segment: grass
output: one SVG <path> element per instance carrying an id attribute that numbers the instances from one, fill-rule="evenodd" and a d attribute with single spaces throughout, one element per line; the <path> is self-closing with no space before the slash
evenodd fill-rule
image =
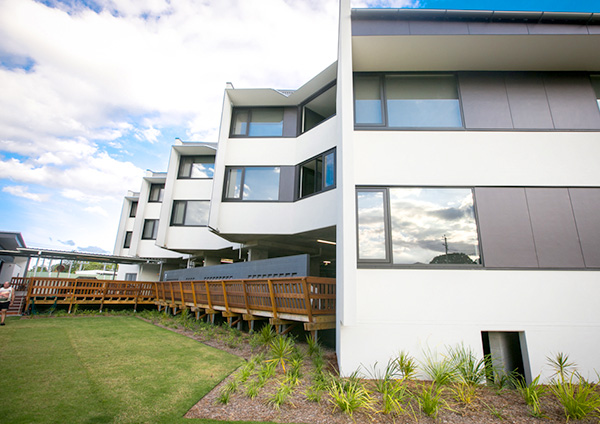
<path id="1" fill-rule="evenodd" d="M 33 319 L 25 320 L 10 318 L 2 329 L 2 349 L 0 353 L 0 363 L 9 364 L 0 374 L 0 385 L 2 389 L 2 421 L 16 424 L 27 423 L 191 423 L 182 417 L 192 405 L 241 364 L 241 359 L 132 317 L 83 317 L 77 318 Z M 205 420 L 194 420 L 190 422 L 212 422 Z"/>

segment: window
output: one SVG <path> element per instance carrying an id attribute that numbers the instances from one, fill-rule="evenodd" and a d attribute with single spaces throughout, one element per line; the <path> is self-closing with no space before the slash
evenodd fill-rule
<path id="1" fill-rule="evenodd" d="M 154 219 L 147 219 L 144 221 L 144 225 L 142 235 L 142 239 L 145 240 L 154 240 L 157 238 L 158 224 L 158 220 Z"/>
<path id="2" fill-rule="evenodd" d="M 230 200 L 253 201 L 278 201 L 279 197 L 280 167 L 246 167 L 244 168 L 228 168 L 226 171 L 226 179 L 224 200 Z"/>
<path id="3" fill-rule="evenodd" d="M 125 234 L 123 248 L 130 248 L 131 244 L 132 237 L 132 233 L 131 231 L 127 231 Z"/>
<path id="4" fill-rule="evenodd" d="M 299 176 L 298 199 L 335 187 L 335 149 L 324 153 L 298 166 L 299 170 Z"/>
<path id="5" fill-rule="evenodd" d="M 284 109 L 279 107 L 275 108 L 262 108 L 240 109 L 235 109 L 233 115 L 231 134 L 232 136 L 253 137 L 279 137 L 283 136 L 283 131 Z"/>
<path id="6" fill-rule="evenodd" d="M 175 200 L 173 203 L 173 208 L 171 220 L 171 226 L 204 226 L 208 225 L 208 221 L 210 202 L 208 201 L 195 201 Z"/>
<path id="7" fill-rule="evenodd" d="M 394 128 L 451 128 L 462 127 L 462 121 L 456 79 L 453 75 L 421 74 L 410 75 L 402 74 L 390 74 L 386 75 L 356 75 L 354 80 L 355 100 L 355 125 L 360 126 L 374 126 Z"/>
<path id="8" fill-rule="evenodd" d="M 137 212 L 138 202 L 139 201 L 132 201 L 131 203 L 129 217 L 135 217 Z"/>
<path id="9" fill-rule="evenodd" d="M 149 202 L 162 202 L 164 195 L 164 191 L 165 185 L 163 184 L 151 184 L 150 192 L 149 197 Z"/>
<path id="10" fill-rule="evenodd" d="M 595 93 L 597 100 L 598 107 L 600 108 L 600 75 L 593 75 L 589 78 L 591 78 L 592 85 L 595 91 Z"/>
<path id="11" fill-rule="evenodd" d="M 213 178 L 214 172 L 214 156 L 181 156 L 178 174 L 178 179 L 208 179 Z"/>
<path id="12" fill-rule="evenodd" d="M 334 84 L 303 105 L 302 110 L 302 132 L 306 132 L 315 127 L 332 116 L 336 114 L 336 85 Z"/>
<path id="13" fill-rule="evenodd" d="M 383 262 L 395 265 L 475 265 L 480 263 L 478 236 L 474 213 L 472 189 L 468 188 L 391 188 L 357 189 L 358 236 L 358 259 L 362 262 Z"/>

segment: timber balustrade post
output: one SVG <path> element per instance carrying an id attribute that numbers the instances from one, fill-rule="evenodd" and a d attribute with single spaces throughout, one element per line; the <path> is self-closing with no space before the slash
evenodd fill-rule
<path id="1" fill-rule="evenodd" d="M 29 278 L 27 293 L 26 302 L 26 306 L 25 311 L 26 313 L 29 309 L 30 301 L 33 288 L 34 282 L 33 278 Z"/>
<path id="2" fill-rule="evenodd" d="M 71 297 L 70 303 L 69 305 L 68 314 L 72 313 L 71 312 L 72 306 L 74 300 L 76 287 L 78 282 L 76 279 L 74 282 L 74 284 L 72 284 Z"/>
<path id="3" fill-rule="evenodd" d="M 308 316 L 309 322 L 313 323 L 312 311 L 312 307 L 308 289 L 307 279 L 305 277 L 301 279 L 302 285 L 302 289 L 304 293 L 305 308 Z"/>
<path id="4" fill-rule="evenodd" d="M 268 281 L 267 279 L 270 296 L 271 301 L 272 305 L 273 316 L 276 320 L 277 316 L 277 310 L 274 292 L 272 281 L 269 279 Z"/>
<path id="5" fill-rule="evenodd" d="M 108 287 L 108 285 L 106 281 L 104 281 L 103 284 L 103 291 L 102 298 L 100 306 L 100 312 L 102 312 L 104 301 L 105 303 L 105 298 L 107 293 Z"/>
<path id="6" fill-rule="evenodd" d="M 179 281 L 180 290 L 181 302 L 181 307 L 182 313 L 183 315 L 183 310 L 187 309 L 186 308 L 183 289 L 183 282 L 181 281 Z"/>
<path id="7" fill-rule="evenodd" d="M 175 302 L 173 288 L 173 283 L 171 282 L 169 282 L 170 289 L 171 295 L 171 307 L 173 311 L 172 311 L 175 316 L 176 313 L 176 307 L 173 306 Z"/>

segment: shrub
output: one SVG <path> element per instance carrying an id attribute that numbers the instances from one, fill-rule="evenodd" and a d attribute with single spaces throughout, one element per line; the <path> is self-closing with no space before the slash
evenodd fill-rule
<path id="1" fill-rule="evenodd" d="M 361 408 L 367 411 L 374 411 L 373 404 L 373 398 L 369 392 L 358 379 L 353 376 L 347 379 L 337 378 L 332 379 L 328 388 L 328 392 L 330 397 L 330 401 L 334 407 L 334 411 L 337 409 L 349 415 L 353 419 L 354 412 Z"/>

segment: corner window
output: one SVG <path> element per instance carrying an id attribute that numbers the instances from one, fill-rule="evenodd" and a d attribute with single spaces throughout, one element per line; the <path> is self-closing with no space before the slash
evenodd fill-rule
<path id="1" fill-rule="evenodd" d="M 589 78 L 591 78 L 592 85 L 595 91 L 598 106 L 600 109 L 600 75 L 593 75 Z"/>
<path id="2" fill-rule="evenodd" d="M 474 214 L 472 189 L 468 188 L 397 188 L 392 187 L 379 189 L 357 189 L 358 230 L 358 257 L 360 262 L 384 262 L 394 265 L 476 265 L 480 263 L 480 258 L 477 227 Z"/>
<path id="3" fill-rule="evenodd" d="M 392 128 L 455 128 L 462 127 L 462 121 L 456 80 L 455 75 L 389 74 L 387 75 L 357 75 L 354 80 L 355 100 L 355 125 L 360 126 L 376 126 Z"/>
<path id="4" fill-rule="evenodd" d="M 332 116 L 336 114 L 336 85 L 334 85 L 317 95 L 302 106 L 302 132 L 306 132 L 315 127 Z"/>
<path id="5" fill-rule="evenodd" d="M 130 210 L 129 217 L 133 217 L 132 218 L 136 216 L 138 205 L 138 201 L 132 201 L 130 206 Z"/>
<path id="6" fill-rule="evenodd" d="M 180 156 L 180 164 L 178 172 L 178 179 L 211 179 L 214 175 L 214 156 Z"/>
<path id="7" fill-rule="evenodd" d="M 224 200 L 257 201 L 278 201 L 279 197 L 280 171 L 280 167 L 242 167 L 238 168 L 226 168 L 226 182 L 225 187 Z"/>
<path id="8" fill-rule="evenodd" d="M 157 238 L 158 226 L 158 220 L 154 219 L 147 219 L 144 221 L 144 225 L 142 235 L 142 239 L 145 240 L 154 240 Z"/>
<path id="9" fill-rule="evenodd" d="M 132 237 L 132 233 L 131 231 L 127 231 L 125 234 L 123 248 L 130 248 L 131 244 Z"/>
<path id="10" fill-rule="evenodd" d="M 335 149 L 322 154 L 303 163 L 298 166 L 299 171 L 298 182 L 299 180 L 298 193 L 298 198 L 302 198 L 312 194 L 324 191 L 335 187 Z"/>
<path id="11" fill-rule="evenodd" d="M 162 202 L 164 196 L 164 192 L 165 184 L 151 184 L 150 192 L 149 197 L 149 202 Z"/>
<path id="12" fill-rule="evenodd" d="M 231 135 L 243 137 L 279 137 L 283 136 L 283 131 L 284 109 L 279 107 L 273 108 L 265 108 L 234 109 L 231 130 Z"/>
<path id="13" fill-rule="evenodd" d="M 171 221 L 171 226 L 204 226 L 208 225 L 208 221 L 210 202 L 208 201 L 195 201 L 175 200 L 173 203 L 173 207 Z"/>

